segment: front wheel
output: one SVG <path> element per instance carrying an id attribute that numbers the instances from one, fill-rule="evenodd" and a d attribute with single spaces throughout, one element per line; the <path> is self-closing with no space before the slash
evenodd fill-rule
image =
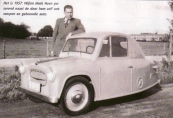
<path id="1" fill-rule="evenodd" d="M 92 85 L 84 78 L 82 77 L 75 77 L 71 79 L 66 83 L 66 84 L 64 89 L 62 95 L 61 103 L 64 110 L 67 114 L 72 115 L 78 115 L 87 112 L 91 105 L 93 101 L 94 96 L 93 89 Z"/>

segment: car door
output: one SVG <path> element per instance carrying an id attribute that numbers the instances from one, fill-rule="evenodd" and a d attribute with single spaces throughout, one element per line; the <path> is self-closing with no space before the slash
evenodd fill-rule
<path id="1" fill-rule="evenodd" d="M 127 40 L 125 37 L 113 36 L 108 36 L 103 42 L 103 44 L 102 49 L 100 53 L 100 57 L 98 58 L 98 62 L 100 66 L 100 95 L 101 99 L 107 99 L 125 95 L 130 93 L 132 90 L 132 85 L 131 87 L 132 79 L 132 66 L 130 62 L 130 58 L 128 57 L 128 53 L 127 44 L 128 46 Z"/>

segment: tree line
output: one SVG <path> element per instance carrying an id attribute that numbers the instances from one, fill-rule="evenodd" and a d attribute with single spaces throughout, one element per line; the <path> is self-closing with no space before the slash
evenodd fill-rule
<path id="1" fill-rule="evenodd" d="M 32 33 L 27 30 L 30 28 L 30 27 L 23 23 L 22 23 L 19 25 L 14 24 L 10 22 L 4 22 L 4 21 L 1 17 L 0 19 L 0 37 L 10 38 L 23 39 L 24 39 L 30 36 Z M 47 25 L 45 26 L 36 33 L 37 35 L 37 37 L 51 37 L 53 32 L 53 28 L 49 25 Z"/>
<path id="2" fill-rule="evenodd" d="M 16 25 L 10 22 L 4 22 L 4 21 L 1 17 L 0 20 L 0 37 L 12 38 L 21 39 L 25 38 L 29 36 L 30 36 L 31 33 L 28 31 L 29 26 L 28 26 L 24 24 Z"/>
<path id="3" fill-rule="evenodd" d="M 171 27 L 169 27 L 171 33 L 172 32 L 173 34 L 173 19 L 168 19 L 170 23 Z M 173 0 L 172 0 L 167 3 L 169 4 L 172 14 L 173 12 Z"/>
<path id="4" fill-rule="evenodd" d="M 40 37 L 51 37 L 53 32 L 53 28 L 49 25 L 44 26 L 42 29 L 41 29 L 38 31 L 37 36 Z"/>

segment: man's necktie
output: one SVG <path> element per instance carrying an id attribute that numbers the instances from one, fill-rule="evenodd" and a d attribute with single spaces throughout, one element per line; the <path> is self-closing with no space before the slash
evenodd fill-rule
<path id="1" fill-rule="evenodd" d="M 66 20 L 65 25 L 65 27 L 67 27 L 69 20 Z"/>

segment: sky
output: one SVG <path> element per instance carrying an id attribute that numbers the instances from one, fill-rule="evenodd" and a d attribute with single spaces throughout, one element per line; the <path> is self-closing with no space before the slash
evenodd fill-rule
<path id="1" fill-rule="evenodd" d="M 168 33 L 170 24 L 167 19 L 173 19 L 173 14 L 171 11 L 167 1 L 156 0 L 151 1 L 139 0 L 0 0 L 0 17 L 6 22 L 11 22 L 15 24 L 19 24 L 23 23 L 30 26 L 30 32 L 37 32 L 46 25 L 51 25 L 53 29 L 57 18 L 61 18 L 64 17 L 64 12 L 63 7 L 68 4 L 73 6 L 74 12 L 74 17 L 80 19 L 86 30 L 86 32 L 99 31 L 107 31 L 118 32 L 126 34 L 152 33 L 158 32 L 159 33 Z M 27 13 L 25 12 L 32 13 L 46 13 L 46 16 L 35 16 L 7 15 L 3 15 L 3 13 Z M 52 5 L 24 5 L 24 1 L 25 2 L 41 2 L 45 3 L 46 2 L 53 3 Z M 40 9 L 38 8 L 59 8 L 59 10 L 25 10 L 26 7 L 31 8 L 31 7 Z M 4 10 L 4 8 L 13 8 L 11 7 L 18 8 L 23 8 L 23 10 Z M 18 3 L 14 3 L 19 1 L 23 3 L 23 4 Z M 10 5 L 10 2 L 13 2 L 13 5 Z M 58 2 L 58 5 L 53 5 Z"/>

